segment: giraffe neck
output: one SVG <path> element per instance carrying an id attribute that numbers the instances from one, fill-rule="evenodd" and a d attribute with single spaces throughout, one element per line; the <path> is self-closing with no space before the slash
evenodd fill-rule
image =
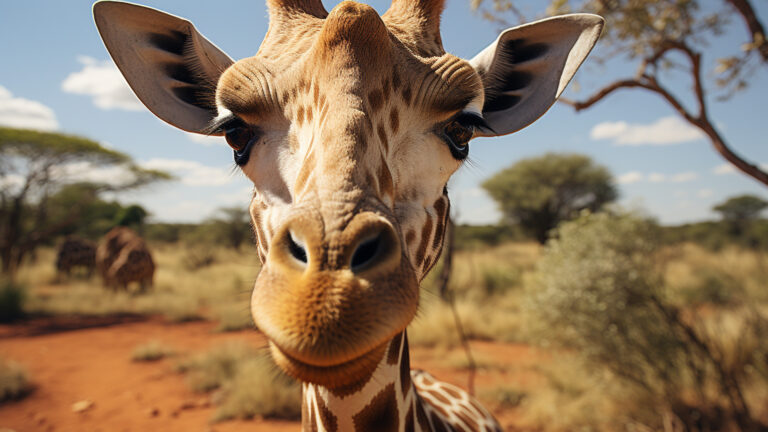
<path id="1" fill-rule="evenodd" d="M 410 431 L 423 429 L 413 429 L 416 422 L 416 410 L 421 402 L 418 397 L 411 380 L 407 336 L 402 332 L 392 340 L 373 374 L 362 381 L 340 389 L 330 389 L 312 384 L 303 384 L 302 429 L 306 431 Z"/>
<path id="2" fill-rule="evenodd" d="M 435 380 L 430 374 L 422 371 L 411 371 L 407 337 L 404 330 L 392 340 L 373 374 L 362 381 L 341 389 L 331 389 L 311 384 L 303 384 L 302 430 L 306 432 L 361 432 L 378 431 L 385 432 L 474 431 L 501 432 L 502 428 L 490 413 L 466 392 L 452 385 Z"/>

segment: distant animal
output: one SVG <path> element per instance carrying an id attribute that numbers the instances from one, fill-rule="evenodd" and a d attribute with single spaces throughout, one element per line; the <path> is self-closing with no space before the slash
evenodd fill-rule
<path id="1" fill-rule="evenodd" d="M 96 251 L 96 265 L 106 287 L 115 288 L 121 287 L 126 290 L 129 283 L 135 281 L 140 283 L 142 290 L 151 285 L 154 273 L 155 267 L 151 254 L 144 241 L 136 232 L 126 227 L 115 227 L 104 236 Z"/>
<path id="2" fill-rule="evenodd" d="M 68 236 L 61 245 L 57 254 L 56 265 L 57 272 L 66 274 L 68 276 L 73 268 L 77 267 L 81 267 L 86 269 L 89 278 L 92 274 L 96 264 L 96 246 L 93 242 L 74 236 Z"/>
<path id="3" fill-rule="evenodd" d="M 140 290 L 143 291 L 152 286 L 155 266 L 152 256 L 143 239 L 139 237 L 135 237 L 126 244 L 120 251 L 117 257 L 107 271 L 105 281 L 108 286 L 119 288 L 127 290 L 128 284 L 134 281 L 140 283 Z"/>
<path id="4" fill-rule="evenodd" d="M 115 227 L 106 234 L 100 242 L 96 251 L 96 266 L 102 278 L 106 280 L 107 272 L 113 263 L 117 258 L 121 250 L 132 240 L 139 237 L 137 233 L 131 229 L 126 227 Z"/>

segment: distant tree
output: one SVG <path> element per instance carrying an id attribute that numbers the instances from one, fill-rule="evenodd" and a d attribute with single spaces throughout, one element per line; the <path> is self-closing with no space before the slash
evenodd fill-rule
<path id="1" fill-rule="evenodd" d="M 498 204 L 506 223 L 519 223 L 522 228 L 530 233 L 542 244 L 546 241 L 548 232 L 562 221 L 574 218 L 583 210 L 597 211 L 605 204 L 614 201 L 618 196 L 610 173 L 606 168 L 595 163 L 588 156 L 576 154 L 557 154 L 549 153 L 544 156 L 521 160 L 485 181 L 482 186 Z"/>
<path id="2" fill-rule="evenodd" d="M 734 153 L 709 116 L 708 106 L 715 91 L 705 83 L 702 59 L 715 38 L 722 37 L 728 23 L 741 19 L 747 32 L 748 40 L 743 44 L 732 47 L 730 55 L 716 59 L 713 76 L 718 100 L 726 100 L 738 91 L 746 88 L 755 71 L 768 64 L 768 44 L 764 28 L 749 0 L 722 0 L 717 8 L 715 3 L 695 0 L 551 0 L 545 14 L 550 15 L 575 11 L 593 12 L 604 17 L 607 21 L 597 54 L 599 59 L 625 57 L 635 65 L 636 75 L 610 82 L 582 101 L 559 100 L 573 106 L 577 112 L 589 108 L 618 90 L 631 88 L 642 89 L 658 95 L 686 121 L 703 132 L 719 154 L 742 171 L 768 187 L 768 173 Z M 488 0 L 493 6 L 492 10 L 484 9 L 484 16 L 490 20 L 505 22 L 504 15 L 511 13 L 517 21 L 525 20 L 515 0 Z M 684 88 L 675 88 L 663 83 L 672 72 L 685 73 L 692 84 L 689 91 Z M 469 0 L 474 7 L 481 8 L 485 0 Z M 703 5 L 708 6 L 707 11 L 702 10 Z"/>
<path id="3" fill-rule="evenodd" d="M 740 195 L 728 199 L 724 202 L 713 207 L 713 210 L 721 214 L 723 219 L 729 221 L 751 221 L 759 218 L 762 211 L 768 207 L 768 202 L 754 195 Z"/>
<path id="4" fill-rule="evenodd" d="M 143 207 L 134 204 L 123 208 L 120 210 L 115 219 L 116 225 L 139 228 L 143 225 L 146 218 L 149 214 Z"/>
<path id="5" fill-rule="evenodd" d="M 723 221 L 730 225 L 732 234 L 737 235 L 743 234 L 750 226 L 753 221 L 759 218 L 762 211 L 768 207 L 768 202 L 754 195 L 740 195 L 728 199 L 724 202 L 713 207 L 713 210 L 721 214 Z"/>
<path id="6" fill-rule="evenodd" d="M 244 241 L 253 239 L 253 230 L 251 230 L 251 217 L 246 208 L 240 207 L 225 207 L 218 210 L 220 217 L 218 221 L 223 224 L 229 246 L 235 249 L 240 249 L 240 245 L 242 245 Z"/>
<path id="7" fill-rule="evenodd" d="M 248 210 L 242 207 L 227 207 L 218 209 L 217 215 L 211 222 L 217 226 L 217 230 L 225 241 L 228 246 L 238 250 L 243 242 L 252 239 L 253 235 L 250 223 L 250 216 Z"/>
<path id="8" fill-rule="evenodd" d="M 106 148 L 91 140 L 82 137 L 46 132 L 6 128 L 0 129 L 0 272 L 12 277 L 24 258 L 38 245 L 74 227 L 103 191 L 120 191 L 144 185 L 158 180 L 171 178 L 167 173 L 142 169 L 134 164 L 128 155 Z M 87 178 L 90 171 L 103 167 L 119 168 L 122 175 L 100 181 Z"/>

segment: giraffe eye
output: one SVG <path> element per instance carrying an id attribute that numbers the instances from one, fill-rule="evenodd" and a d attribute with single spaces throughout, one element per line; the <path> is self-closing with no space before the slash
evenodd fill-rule
<path id="1" fill-rule="evenodd" d="M 469 140 L 473 137 L 475 128 L 473 124 L 462 121 L 462 115 L 444 125 L 443 138 L 449 146 L 449 148 L 454 158 L 461 160 L 465 159 L 468 155 L 469 149 Z"/>
<path id="2" fill-rule="evenodd" d="M 237 165 L 245 165 L 248 161 L 250 151 L 253 144 L 258 140 L 259 136 L 258 130 L 238 119 L 234 119 L 223 126 L 225 137 L 227 142 L 234 151 L 234 158 Z"/>

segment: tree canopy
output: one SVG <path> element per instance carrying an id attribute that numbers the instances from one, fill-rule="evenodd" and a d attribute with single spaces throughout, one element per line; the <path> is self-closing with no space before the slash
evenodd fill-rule
<path id="1" fill-rule="evenodd" d="M 143 169 L 134 163 L 128 155 L 104 147 L 95 141 L 82 137 L 57 133 L 8 128 L 0 128 L 0 207 L 0 258 L 3 274 L 12 275 L 25 256 L 41 243 L 70 230 L 92 211 L 104 211 L 104 205 L 93 207 L 97 203 L 107 204 L 97 198 L 100 193 L 106 191 L 121 191 L 172 177 L 168 174 L 160 171 Z"/>
<path id="2" fill-rule="evenodd" d="M 756 196 L 747 194 L 731 197 L 722 203 L 715 206 L 713 210 L 721 214 L 722 218 L 726 221 L 738 222 L 751 221 L 759 218 L 762 211 L 768 207 L 768 201 Z"/>
<path id="3" fill-rule="evenodd" d="M 588 156 L 576 154 L 560 154 L 548 153 L 543 156 L 520 160 L 510 167 L 496 174 L 484 182 L 482 186 L 497 203 L 507 223 L 518 223 L 541 243 L 546 241 L 548 232 L 562 221 L 576 217 L 581 210 L 597 211 L 604 205 L 615 200 L 618 194 L 609 171 L 591 160 Z"/>

